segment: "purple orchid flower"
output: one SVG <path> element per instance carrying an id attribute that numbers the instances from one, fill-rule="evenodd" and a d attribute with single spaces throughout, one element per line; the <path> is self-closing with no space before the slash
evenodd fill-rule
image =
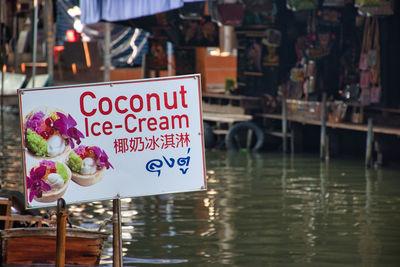
<path id="1" fill-rule="evenodd" d="M 99 147 L 95 146 L 89 148 L 92 150 L 93 150 L 97 157 L 97 162 L 100 168 L 101 168 L 104 166 L 106 166 L 106 169 L 113 168 L 114 168 L 110 162 L 108 160 L 108 156 L 105 151 L 100 149 Z"/>
<path id="2" fill-rule="evenodd" d="M 72 150 L 75 146 L 74 141 L 74 138 L 79 146 L 81 142 L 80 138 L 84 138 L 84 135 L 76 128 L 75 127 L 77 124 L 70 114 L 68 114 L 68 117 L 62 113 L 58 112 L 57 111 L 57 115 L 60 117 L 54 123 L 54 127 L 63 135 L 67 137 L 70 143 Z"/>
<path id="3" fill-rule="evenodd" d="M 51 190 L 51 187 L 42 179 L 46 172 L 46 166 L 41 166 L 36 168 L 32 168 L 30 171 L 30 176 L 26 177 L 27 184 L 27 188 L 30 189 L 29 196 L 29 203 L 30 201 L 31 203 L 35 196 L 39 198 L 42 197 L 43 190 L 47 191 Z"/>

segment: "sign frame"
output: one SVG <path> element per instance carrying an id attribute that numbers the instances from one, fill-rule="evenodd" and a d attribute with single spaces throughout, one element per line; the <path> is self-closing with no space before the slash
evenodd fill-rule
<path id="1" fill-rule="evenodd" d="M 63 196 L 68 204 L 76 204 L 88 202 L 145 196 L 199 191 L 207 189 L 205 158 L 204 133 L 202 116 L 201 79 L 200 74 L 187 75 L 145 79 L 116 81 L 37 88 L 18 89 L 18 93 L 23 161 L 25 205 L 27 209 L 56 206 L 56 200 L 45 202 L 39 201 L 37 195 L 31 198 L 31 181 L 39 167 L 43 165 L 43 160 L 39 162 L 27 147 L 26 133 L 28 128 L 27 123 L 27 116 L 34 106 L 31 102 L 39 97 L 49 100 L 53 106 L 64 107 L 52 113 L 71 111 L 65 108 L 67 104 L 60 105 L 57 101 L 51 101 L 55 96 L 65 98 L 59 101 L 73 100 L 71 105 L 77 122 L 76 128 L 84 129 L 81 144 L 88 140 L 106 147 L 102 152 L 107 152 L 110 166 L 102 164 L 107 167 L 106 178 L 117 176 L 127 185 L 132 186 L 127 180 L 126 161 L 130 158 L 126 155 L 118 155 L 115 141 L 115 154 L 111 154 L 112 149 L 109 140 L 121 134 L 120 129 L 121 125 L 110 125 L 125 115 L 125 132 L 136 128 L 135 134 L 139 134 L 139 130 L 144 131 L 142 137 L 148 139 L 144 134 L 157 133 L 158 138 L 167 138 L 168 133 L 176 138 L 186 130 L 186 136 L 190 136 L 190 140 L 186 139 L 186 147 L 182 141 L 181 146 L 171 147 L 171 136 L 169 146 L 161 150 L 161 144 L 153 149 L 131 152 L 133 158 L 141 163 L 142 157 L 152 157 L 153 162 L 147 161 L 146 171 L 132 172 L 147 178 L 147 174 L 154 176 L 149 180 L 159 179 L 163 175 L 164 182 L 154 182 L 142 181 L 144 190 L 130 193 L 124 189 L 112 189 L 110 194 L 102 194 L 98 193 L 110 189 L 113 183 L 109 182 L 107 187 L 96 187 L 97 193 L 90 192 L 91 184 L 78 187 L 93 197 L 82 197 L 77 193 L 70 193 L 76 190 L 75 182 L 77 178 L 70 179 L 68 187 L 75 186 Z M 148 99 L 150 94 L 163 94 L 164 106 L 155 104 Z M 89 107 L 85 109 L 85 105 L 89 106 L 93 99 L 100 100 L 109 98 L 114 101 L 105 100 L 95 108 Z M 142 105 L 142 109 L 138 111 L 139 96 L 148 96 L 147 102 Z M 121 106 L 115 106 L 108 121 L 105 119 L 111 104 L 117 105 L 117 101 Z M 104 118 L 103 124 L 96 122 L 91 125 L 90 118 Z M 168 116 L 163 114 L 171 114 L 169 127 L 161 118 Z M 93 127 L 97 130 L 102 129 L 101 137 L 93 136 L 99 132 L 89 132 Z M 66 164 L 71 160 L 56 158 L 55 162 L 59 161 Z M 173 116 L 180 119 L 173 128 Z M 79 102 L 82 118 L 75 108 L 79 106 L 75 101 Z M 178 182 L 181 177 L 189 178 L 181 184 Z M 92 117 L 87 115 L 94 110 L 99 111 Z M 159 170 L 150 169 L 154 166 L 165 169 Z M 78 146 L 78 142 L 68 139 L 75 143 L 74 151 Z M 140 118 L 148 123 L 139 124 Z M 139 181 L 140 177 L 135 177 L 131 179 Z M 156 126 L 157 117 L 161 122 Z M 134 127 L 126 125 L 136 123 Z M 171 153 L 159 153 L 166 150 Z M 158 152 L 160 156 L 151 156 Z M 103 179 L 93 187 L 100 185 Z M 88 92 L 83 98 L 83 92 Z M 76 95 L 81 95 L 78 101 Z M 147 188 L 154 186 L 155 190 Z M 117 113 L 118 109 L 124 113 Z M 132 95 L 137 96 L 134 100 Z M 65 115 L 68 119 L 70 114 Z"/>

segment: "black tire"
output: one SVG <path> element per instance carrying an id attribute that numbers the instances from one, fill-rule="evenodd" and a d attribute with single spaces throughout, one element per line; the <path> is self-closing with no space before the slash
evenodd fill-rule
<path id="1" fill-rule="evenodd" d="M 204 140 L 204 144 L 205 148 L 213 148 L 216 144 L 216 138 L 214 133 L 213 132 L 212 128 L 208 123 L 204 122 L 203 122 Z"/>
<path id="2" fill-rule="evenodd" d="M 257 152 L 262 148 L 264 141 L 264 135 L 262 130 L 255 124 L 251 122 L 239 122 L 241 123 L 234 124 L 229 130 L 225 137 L 226 148 L 231 151 L 236 151 L 244 149 L 249 150 L 253 152 Z M 248 140 L 248 136 L 249 130 L 252 130 L 252 135 L 251 137 L 255 136 L 256 140 L 251 142 L 250 144 L 247 144 Z"/>

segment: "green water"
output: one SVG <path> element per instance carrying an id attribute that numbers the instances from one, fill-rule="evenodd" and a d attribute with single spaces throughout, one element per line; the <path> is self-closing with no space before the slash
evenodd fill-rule
<path id="1" fill-rule="evenodd" d="M 331 159 L 329 163 L 321 163 L 317 155 L 306 155 L 284 156 L 279 153 L 228 153 L 224 151 L 207 151 L 206 156 L 208 191 L 127 199 L 121 200 L 124 266 L 143 266 L 156 265 L 179 266 L 388 266 L 399 266 L 400 260 L 400 169 L 388 168 L 365 170 L 363 159 Z M 18 120 L 10 117 L 2 130 L 2 150 L 0 155 L 1 183 L 2 188 L 18 189 L 22 187 Z M 73 222 L 84 227 L 97 227 L 112 215 L 112 201 L 105 201 L 68 206 Z M 104 247 L 102 265 L 112 267 L 112 239 L 110 238 Z M 111 234 L 113 229 L 110 224 L 104 229 Z"/>

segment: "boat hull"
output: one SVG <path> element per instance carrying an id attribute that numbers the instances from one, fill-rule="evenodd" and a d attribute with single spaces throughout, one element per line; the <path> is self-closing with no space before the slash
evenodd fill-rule
<path id="1" fill-rule="evenodd" d="M 1 262 L 3 266 L 9 264 L 32 264 L 36 263 L 49 264 L 55 264 L 56 258 L 56 228 L 44 227 L 42 228 L 21 228 L 9 229 L 0 231 L 1 243 Z M 67 228 L 66 237 L 65 263 L 73 265 L 94 266 L 99 265 L 102 250 L 104 243 L 108 238 L 108 234 L 87 230 L 71 228 Z"/>

